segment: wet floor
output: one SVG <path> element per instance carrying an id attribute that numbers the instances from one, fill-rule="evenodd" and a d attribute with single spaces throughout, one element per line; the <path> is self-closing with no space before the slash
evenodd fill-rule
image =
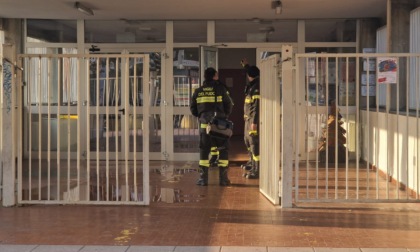
<path id="1" fill-rule="evenodd" d="M 0 208 L 0 244 L 85 245 L 122 245 L 126 246 L 139 245 L 164 246 L 255 246 L 298 247 L 379 248 L 420 248 L 420 204 L 413 203 L 343 204 L 330 205 L 312 204 L 301 204 L 299 208 L 284 209 L 274 206 L 259 192 L 258 181 L 244 179 L 238 162 L 234 162 L 229 172 L 232 183 L 231 187 L 219 187 L 217 169 L 210 169 L 210 185 L 206 187 L 195 186 L 198 173 L 189 169 L 181 169 L 178 176 L 166 176 L 162 173 L 151 181 L 152 200 L 150 206 L 89 206 L 59 205 L 47 206 L 33 205 L 20 207 Z"/>
<path id="2" fill-rule="evenodd" d="M 181 162 L 155 163 L 151 170 L 150 180 L 151 206 L 43 205 L 29 205 L 7 208 L 0 208 L 0 249 L 2 244 L 37 245 L 88 245 L 93 246 L 111 245 L 127 247 L 140 245 L 148 246 L 216 246 L 216 251 L 221 251 L 220 246 L 232 246 L 236 248 L 257 247 L 267 248 L 272 247 L 297 247 L 364 248 L 420 248 L 420 203 L 379 203 L 373 204 L 337 203 L 333 204 L 301 203 L 296 208 L 284 209 L 273 205 L 259 192 L 258 181 L 244 179 L 240 166 L 246 155 L 233 157 L 229 174 L 232 184 L 228 187 L 218 186 L 218 171 L 215 167 L 210 170 L 208 187 L 199 187 L 194 184 L 199 175 L 196 171 L 197 161 Z"/>

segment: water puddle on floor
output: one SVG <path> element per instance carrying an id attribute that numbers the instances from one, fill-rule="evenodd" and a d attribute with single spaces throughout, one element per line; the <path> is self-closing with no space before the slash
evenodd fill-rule
<path id="1" fill-rule="evenodd" d="M 92 162 L 88 167 L 82 167 L 78 169 L 74 166 L 69 167 L 68 170 L 61 171 L 54 169 L 48 172 L 47 165 L 37 170 L 42 176 L 37 174 L 22 178 L 22 196 L 23 200 L 35 201 L 46 200 L 54 200 L 66 202 L 96 201 L 111 202 L 139 202 L 144 201 L 144 168 L 142 162 L 107 162 L 101 161 L 98 163 Z M 150 202 L 183 203 L 192 203 L 201 201 L 206 196 L 200 195 L 195 185 L 195 181 L 198 176 L 197 169 L 198 165 L 198 161 L 151 161 L 149 168 L 149 188 Z M 31 174 L 28 170 L 27 173 Z"/>
<path id="2" fill-rule="evenodd" d="M 205 197 L 205 195 L 196 194 L 192 193 L 187 193 L 181 189 L 183 181 L 182 180 L 184 176 L 188 174 L 197 172 L 196 168 L 192 167 L 196 165 L 196 162 L 183 162 L 178 164 L 177 163 L 165 164 L 162 165 L 158 168 L 151 169 L 151 176 L 159 175 L 158 182 L 153 186 L 151 181 L 151 187 L 153 188 L 151 198 L 151 202 L 179 203 L 196 203 L 202 201 Z M 170 184 L 170 186 L 166 185 Z"/>

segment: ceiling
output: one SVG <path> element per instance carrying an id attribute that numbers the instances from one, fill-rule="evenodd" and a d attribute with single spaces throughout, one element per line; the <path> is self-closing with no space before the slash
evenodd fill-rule
<path id="1" fill-rule="evenodd" d="M 214 1 L 204 0 L 140 0 L 83 0 L 79 2 L 95 11 L 93 16 L 86 15 L 74 9 L 75 1 L 63 0 L 0 0 L 0 18 L 22 18 L 45 19 L 69 19 L 124 20 L 209 20 L 232 19 L 250 19 L 254 18 L 267 19 L 307 19 L 330 18 L 366 18 L 371 17 L 384 18 L 386 14 L 386 0 L 282 0 L 282 13 L 277 16 L 271 6 L 271 0 L 234 0 Z"/>

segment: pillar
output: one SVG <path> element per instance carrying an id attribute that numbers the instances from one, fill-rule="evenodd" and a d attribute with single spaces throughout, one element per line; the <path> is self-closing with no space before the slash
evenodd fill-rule
<path id="1" fill-rule="evenodd" d="M 291 208 L 293 200 L 292 196 L 293 178 L 293 157 L 294 150 L 293 149 L 293 134 L 283 134 L 282 145 L 283 155 L 282 153 L 283 165 L 281 172 L 281 208 Z M 293 94 L 293 64 L 291 59 L 293 58 L 293 47 L 290 45 L 282 45 L 282 72 L 283 94 Z M 283 95 L 283 113 L 282 118 L 286 118 L 288 119 L 283 121 L 283 132 L 293 132 L 293 116 L 295 107 L 292 95 Z"/>
<path id="2" fill-rule="evenodd" d="M 377 29 L 381 26 L 379 19 L 373 18 L 368 19 L 361 19 L 359 22 L 359 46 L 358 44 L 359 52 L 357 53 L 362 53 L 363 48 L 376 48 L 376 33 Z M 369 106 L 367 106 L 367 101 L 366 97 L 361 96 L 361 87 L 359 90 L 359 97 L 361 97 L 359 100 L 359 105 L 361 108 L 368 107 L 376 107 L 376 101 L 375 96 L 369 97 Z M 362 73 L 363 71 L 363 62 L 361 62 L 359 72 Z"/>
<path id="3" fill-rule="evenodd" d="M 412 0 L 388 0 L 387 9 L 387 18 L 388 40 L 388 53 L 409 53 L 410 29 L 410 13 L 415 7 L 415 2 Z M 405 59 L 399 61 L 399 85 L 391 84 L 390 87 L 390 91 L 391 97 L 389 107 L 390 110 L 400 110 L 406 107 L 406 92 L 408 85 L 406 75 L 407 68 Z M 399 98 L 397 104 L 397 92 Z"/>
<path id="4" fill-rule="evenodd" d="M 2 181 L 3 190 L 2 191 L 2 202 L 3 206 L 14 206 L 16 203 L 16 173 L 17 143 L 18 145 L 17 137 L 18 131 L 16 130 L 17 122 L 16 98 L 17 84 L 16 72 L 18 71 L 14 66 L 17 60 L 17 54 L 21 48 L 21 37 L 22 31 L 21 20 L 17 19 L 3 19 L 3 28 L 5 32 L 5 43 L 2 45 L 3 49 L 3 56 L 6 60 L 2 62 L 3 68 L 2 75 L 3 73 L 2 93 L 1 114 L 2 140 L 1 145 L 2 155 L 1 164 L 3 172 Z"/>

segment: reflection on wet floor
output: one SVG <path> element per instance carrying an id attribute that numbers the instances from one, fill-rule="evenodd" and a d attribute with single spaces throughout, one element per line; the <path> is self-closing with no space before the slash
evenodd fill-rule
<path id="1" fill-rule="evenodd" d="M 144 200 L 143 193 L 143 163 L 140 161 L 135 162 L 131 161 L 127 162 L 123 161 L 118 162 L 114 161 L 107 162 L 103 161 L 95 162 L 91 161 L 88 168 L 84 163 L 78 169 L 76 164 L 60 169 L 53 167 L 48 168 L 47 164 L 34 162 L 31 166 L 28 165 L 24 166 L 22 180 L 22 199 L 26 201 L 54 201 L 69 202 L 92 201 L 110 202 L 115 201 L 123 202 L 127 201 L 134 202 L 139 202 Z M 157 202 L 184 202 L 195 201 L 190 199 L 195 197 L 191 194 L 185 193 L 185 188 L 180 187 L 183 177 L 187 175 L 196 177 L 197 173 L 198 162 L 188 161 L 171 162 L 161 161 L 151 161 L 149 166 L 150 182 L 150 200 Z M 161 196 L 162 187 L 165 196 Z"/>
<path id="2" fill-rule="evenodd" d="M 166 162 L 158 168 L 152 168 L 150 174 L 151 188 L 151 202 L 180 203 L 195 203 L 199 202 L 205 198 L 205 194 L 196 194 L 191 192 L 187 192 L 183 187 L 182 183 L 185 175 L 190 175 L 195 176 L 197 173 L 197 162 L 187 161 L 189 162 Z"/>
<path id="3" fill-rule="evenodd" d="M 155 202 L 176 203 L 195 203 L 199 202 L 205 198 L 205 195 L 183 194 L 182 194 L 181 190 L 177 189 L 169 188 L 160 188 L 160 192 L 159 193 L 157 187 L 156 194 L 153 196 L 152 201 Z"/>
<path id="4" fill-rule="evenodd" d="M 229 176 L 233 186 L 227 187 L 218 186 L 218 168 L 211 168 L 209 174 L 209 184 L 206 188 L 195 185 L 198 175 L 198 161 L 178 162 L 150 161 L 150 205 L 144 207 L 120 205 L 116 206 L 46 205 L 31 205 L 13 208 L 0 208 L 0 244 L 12 244 L 127 245 L 175 246 L 256 246 L 295 247 L 312 247 L 345 248 L 420 248 L 420 205 L 416 203 L 365 203 L 345 202 L 344 197 L 335 203 L 303 202 L 290 209 L 282 209 L 271 204 L 259 191 L 259 180 L 245 180 L 240 164 L 247 159 L 246 150 L 244 155 L 231 158 Z M 305 185 L 309 196 L 318 188 L 325 188 L 325 184 L 318 183 L 312 178 L 306 187 L 306 176 L 315 177 L 312 169 L 303 169 L 299 175 L 299 185 Z M 70 177 L 72 184 L 77 176 L 76 164 L 72 163 L 68 174 L 65 168 L 61 174 L 61 182 Z M 44 169 L 40 170 L 33 164 L 32 176 L 25 177 L 25 181 L 32 177 L 32 186 L 38 191 L 38 177 L 41 172 L 48 175 Z M 338 171 L 339 190 L 347 182 L 341 179 L 344 169 Z M 124 168 L 119 174 L 119 180 L 122 175 L 129 174 L 128 179 L 137 173 L 126 173 Z M 101 174 L 99 172 L 99 183 L 106 185 Z M 142 167 L 141 162 L 137 162 L 137 168 Z M 109 162 L 111 172 L 114 163 Z M 42 198 L 47 196 L 42 189 Z M 98 168 L 104 169 L 104 162 Z M 325 196 L 320 189 L 319 196 Z M 303 188 L 299 187 L 299 193 L 303 192 Z M 241 139 L 239 147 L 244 146 Z M 45 186 L 43 179 L 40 186 Z M 329 182 L 336 181 L 330 177 Z M 359 175 L 367 178 L 366 174 Z M 377 175 L 370 171 L 370 175 Z M 85 174 L 81 173 L 81 180 Z"/>
<path id="5" fill-rule="evenodd" d="M 196 187 L 198 160 L 186 161 L 151 161 L 146 168 L 141 160 L 114 160 L 110 158 L 101 159 L 97 157 L 77 160 L 69 156 L 66 158 L 60 158 L 52 160 L 31 158 L 23 160 L 22 168 L 20 172 L 19 185 L 22 204 L 42 204 L 47 202 L 61 204 L 89 204 L 93 202 L 97 204 L 125 204 L 145 204 L 144 183 L 147 179 L 143 175 L 143 170 L 148 168 L 149 172 L 150 199 L 157 197 L 155 202 L 196 202 L 203 199 L 199 195 L 203 195 Z M 233 161 L 243 160 L 247 158 L 246 151 L 241 137 L 231 137 L 237 141 L 232 141 L 229 159 Z M 166 197 L 159 197 L 163 188 L 174 190 L 172 194 L 165 191 L 165 195 L 174 195 Z M 214 184 L 218 184 L 216 174 Z M 237 165 L 232 161 L 232 166 Z"/>

